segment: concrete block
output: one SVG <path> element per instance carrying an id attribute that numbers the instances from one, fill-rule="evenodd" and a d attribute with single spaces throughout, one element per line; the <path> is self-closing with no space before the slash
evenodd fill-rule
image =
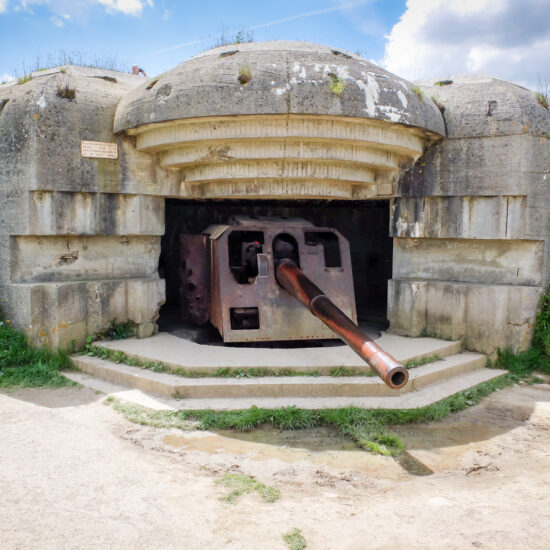
<path id="1" fill-rule="evenodd" d="M 148 278 L 156 275 L 160 250 L 160 237 L 134 236 L 130 237 L 110 236 L 86 236 L 82 237 L 72 236 L 21 236 L 12 238 L 11 278 L 14 283 L 31 282 L 57 282 L 102 280 L 109 279 L 116 280 L 136 278 Z"/>
<path id="2" fill-rule="evenodd" d="M 391 219 L 390 234 L 394 237 L 427 238 L 488 239 L 518 239 L 526 237 L 527 199 L 521 196 L 454 196 L 452 197 L 406 197 L 393 199 L 391 205 Z"/>
<path id="3" fill-rule="evenodd" d="M 542 288 L 537 286 L 486 285 L 454 282 L 399 280 L 391 279 L 389 283 L 390 296 L 388 312 L 391 331 L 400 334 L 415 336 L 423 332 L 437 336 L 462 339 L 467 349 L 494 356 L 498 348 L 504 349 L 510 348 L 516 352 L 526 349 L 531 341 L 538 301 L 542 293 Z M 424 292 L 419 295 L 413 291 L 418 288 L 422 288 Z M 397 300 L 396 297 L 407 296 L 409 300 Z M 412 319 L 410 311 L 416 311 L 416 316 Z"/>
<path id="4" fill-rule="evenodd" d="M 409 336 L 420 336 L 426 329 L 427 287 L 428 283 L 421 281 L 401 282 L 391 278 L 388 282 L 388 317 L 392 332 Z"/>
<path id="5" fill-rule="evenodd" d="M 435 280 L 492 284 L 532 285 L 537 286 L 542 285 L 544 241 L 526 240 L 439 239 L 399 239 L 394 239 L 393 260 L 393 277 L 397 279 L 411 278 L 425 280 Z"/>

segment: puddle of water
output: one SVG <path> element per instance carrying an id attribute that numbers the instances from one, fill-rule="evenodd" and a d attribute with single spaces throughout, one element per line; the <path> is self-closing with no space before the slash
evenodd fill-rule
<path id="1" fill-rule="evenodd" d="M 309 430 L 286 430 L 268 429 L 245 432 L 229 431 L 216 433 L 212 432 L 189 432 L 181 434 L 167 434 L 163 439 L 165 444 L 191 451 L 199 451 L 211 454 L 228 453 L 246 457 L 254 461 L 277 460 L 287 463 L 303 461 L 337 470 L 348 469 L 364 472 L 379 478 L 401 479 L 405 471 L 399 464 L 382 456 L 371 454 L 361 450 L 351 441 L 330 428 L 321 427 Z"/>
<path id="2" fill-rule="evenodd" d="M 451 425 L 431 424 L 411 426 L 396 426 L 392 428 L 400 437 L 408 449 L 422 449 L 429 450 L 468 445 L 474 442 L 487 441 L 496 435 L 494 426 L 488 425 L 482 425 L 475 423 L 461 423 L 456 425 Z"/>

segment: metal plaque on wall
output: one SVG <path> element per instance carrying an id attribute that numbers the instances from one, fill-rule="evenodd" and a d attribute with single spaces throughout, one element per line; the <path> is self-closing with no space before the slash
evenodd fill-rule
<path id="1" fill-rule="evenodd" d="M 95 158 L 118 159 L 118 145 L 115 143 L 81 140 L 81 157 Z"/>

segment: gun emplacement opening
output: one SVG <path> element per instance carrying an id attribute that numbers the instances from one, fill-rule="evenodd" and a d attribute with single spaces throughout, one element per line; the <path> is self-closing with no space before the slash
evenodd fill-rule
<path id="1" fill-rule="evenodd" d="M 360 356 L 389 387 L 396 389 L 403 387 L 408 381 L 408 371 L 359 329 L 357 321 L 349 245 L 348 241 L 335 229 L 318 227 L 302 219 L 246 217 L 232 217 L 228 224 L 208 227 L 201 235 L 180 235 L 181 310 L 184 317 L 198 324 L 210 322 L 217 328 L 225 342 L 247 342 L 326 339 L 338 336 Z"/>

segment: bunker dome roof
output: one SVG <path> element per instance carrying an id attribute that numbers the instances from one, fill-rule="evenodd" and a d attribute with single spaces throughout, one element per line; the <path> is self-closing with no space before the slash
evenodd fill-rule
<path id="1" fill-rule="evenodd" d="M 300 42 L 277 41 L 271 42 L 226 45 L 203 52 L 154 79 L 149 79 L 123 97 L 117 109 L 114 126 L 115 133 L 152 124 L 192 118 L 240 115 L 296 114 L 341 116 L 374 119 L 427 129 L 438 134 L 444 134 L 443 118 L 437 106 L 409 82 L 351 53 L 326 46 Z"/>
<path id="2" fill-rule="evenodd" d="M 454 76 L 444 79 L 430 79 L 417 82 L 418 86 L 428 95 L 436 100 L 442 109 L 446 124 L 447 137 L 454 138 L 514 135 L 527 133 L 539 136 L 550 136 L 550 112 L 537 100 L 536 93 L 512 82 L 482 74 Z"/>

